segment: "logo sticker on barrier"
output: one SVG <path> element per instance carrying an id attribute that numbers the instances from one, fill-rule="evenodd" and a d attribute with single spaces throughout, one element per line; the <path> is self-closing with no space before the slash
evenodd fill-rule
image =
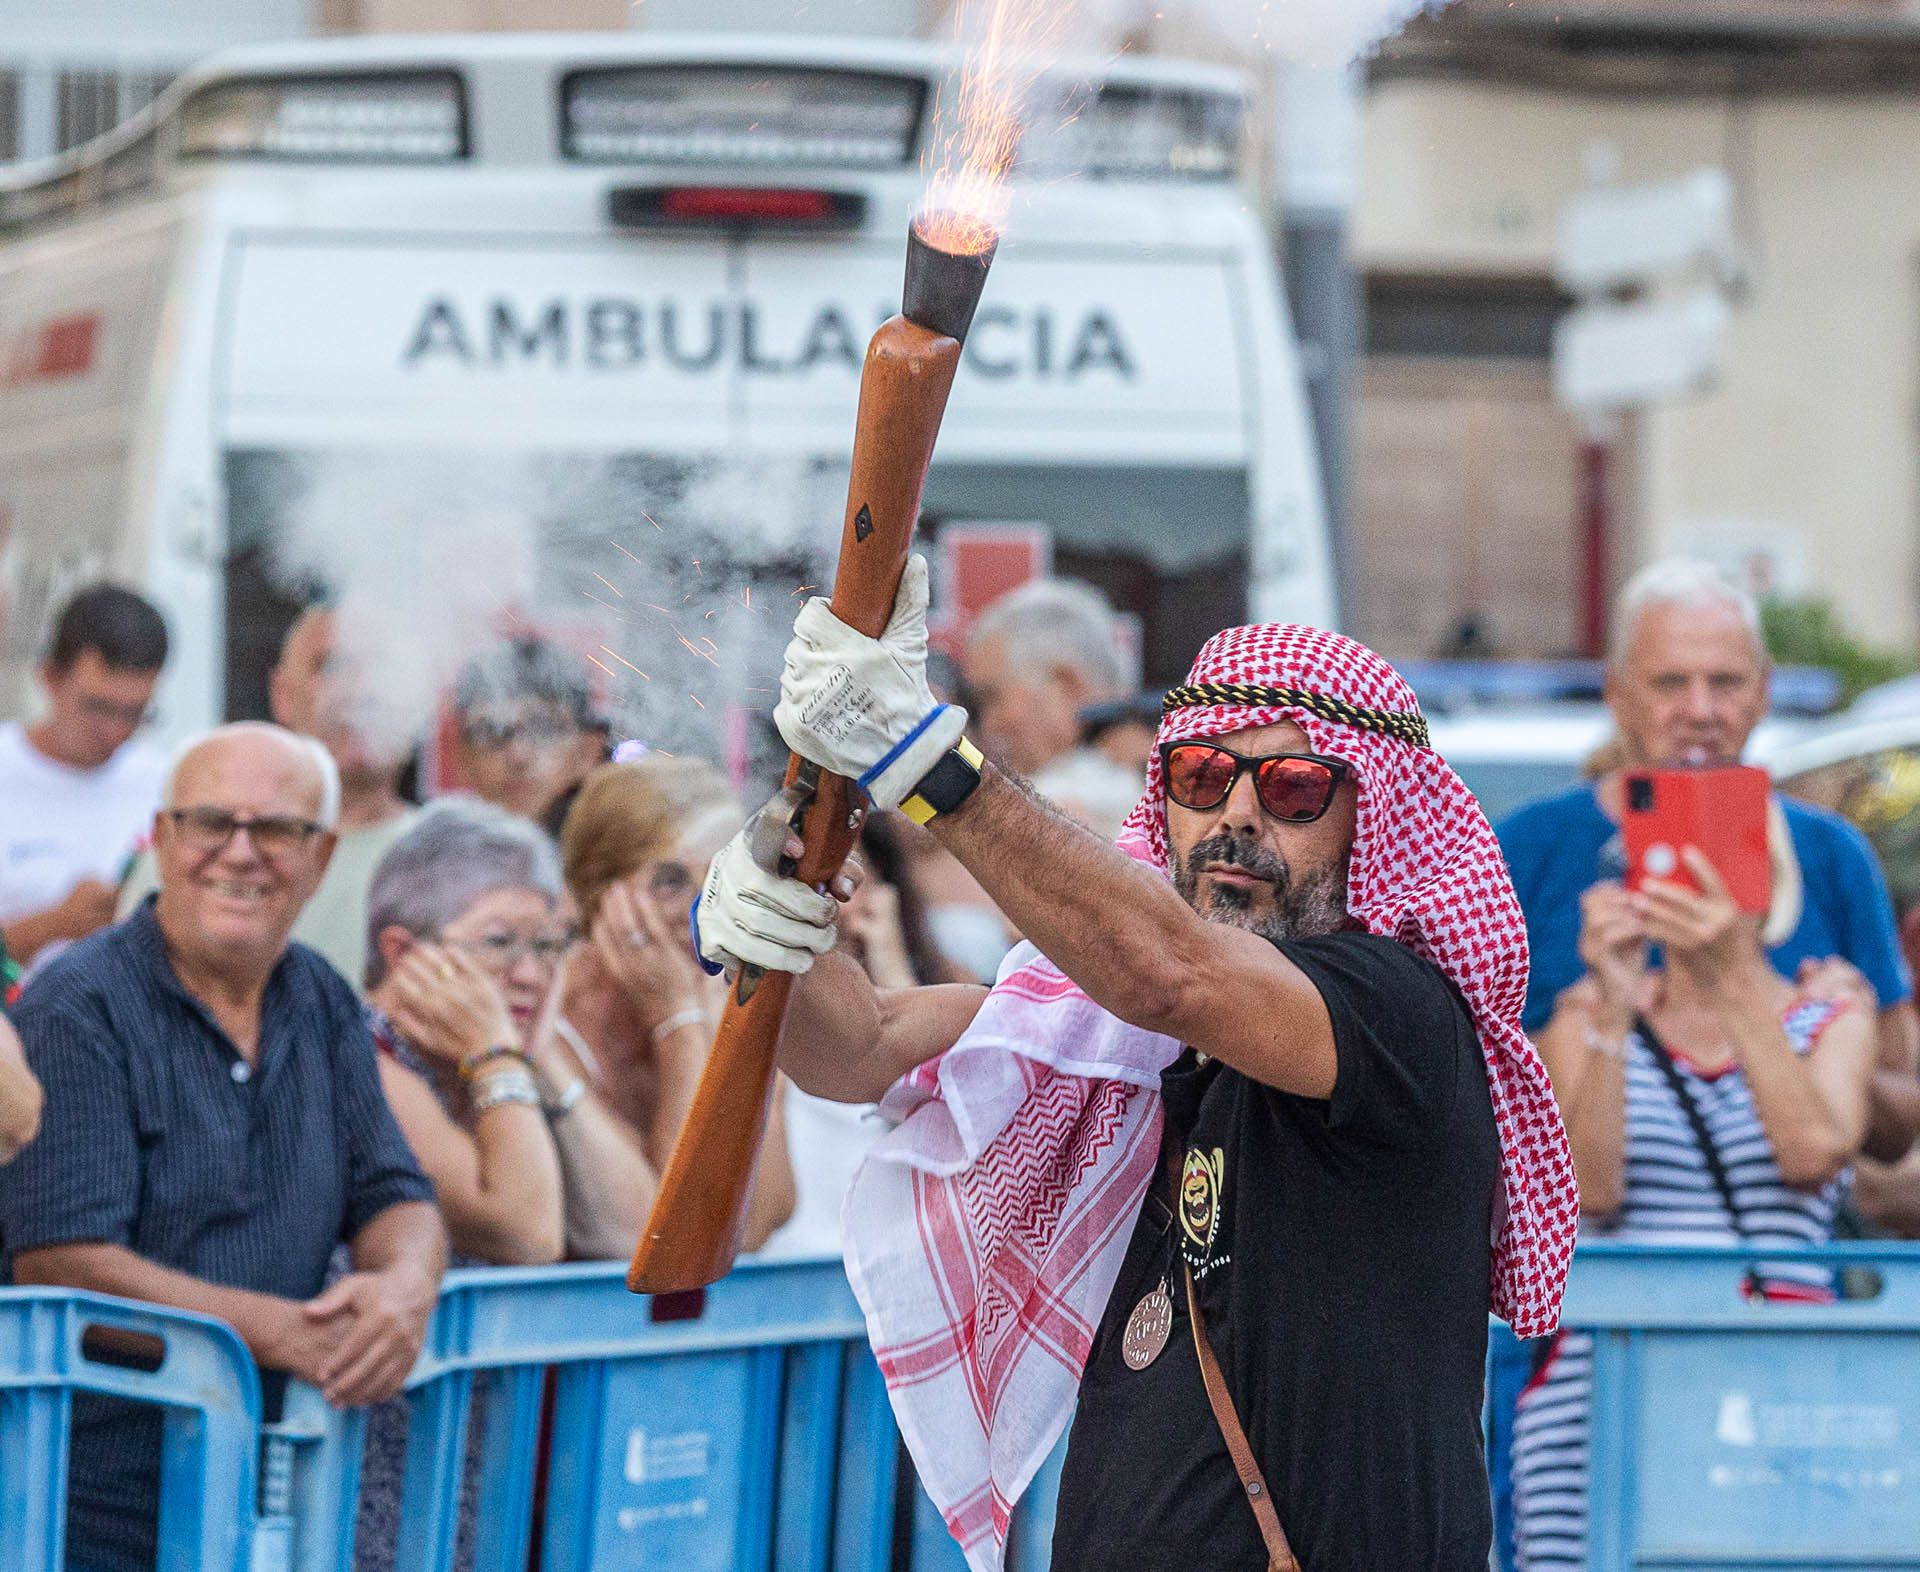
<path id="1" fill-rule="evenodd" d="M 607 1369 L 600 1410 L 605 1423 L 594 1446 L 598 1462 L 583 1458 L 600 1483 L 587 1497 L 594 1503 L 588 1563 L 600 1572 L 672 1566 L 676 1572 L 722 1572 L 742 1564 L 742 1549 L 766 1542 L 771 1510 L 770 1482 L 777 1472 L 778 1386 L 768 1382 L 766 1364 L 751 1350 L 612 1363 Z"/>
<path id="2" fill-rule="evenodd" d="M 635 1484 L 702 1477 L 710 1470 L 712 1461 L 712 1436 L 704 1430 L 651 1435 L 645 1428 L 634 1427 L 628 1434 L 624 1474 L 628 1483 Z"/>
<path id="3" fill-rule="evenodd" d="M 1645 1409 L 1634 1436 L 1639 1518 L 1634 1540 L 1640 1557 L 1803 1557 L 1810 1563 L 1843 1551 L 1863 1565 L 1876 1553 L 1910 1549 L 1920 1538 L 1920 1430 L 1911 1420 L 1920 1407 L 1920 1348 L 1891 1339 L 1834 1331 L 1817 1338 L 1789 1340 L 1766 1334 L 1723 1333 L 1711 1343 L 1697 1337 L 1646 1338 L 1640 1389 L 1662 1395 Z"/>

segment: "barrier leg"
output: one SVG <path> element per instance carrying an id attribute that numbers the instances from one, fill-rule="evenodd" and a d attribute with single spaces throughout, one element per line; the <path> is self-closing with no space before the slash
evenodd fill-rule
<path id="1" fill-rule="evenodd" d="M 526 1567 L 532 1531 L 533 1488 L 537 1472 L 540 1422 L 545 1366 L 531 1365 L 497 1371 L 483 1380 L 478 1483 L 478 1496 L 483 1505 L 476 1524 L 474 1564 L 478 1572 L 517 1572 Z"/>
<path id="2" fill-rule="evenodd" d="M 865 1340 L 833 1347 L 843 1360 L 844 1378 L 840 1448 L 840 1468 L 835 1497 L 834 1572 L 885 1572 L 891 1561 L 900 1446 L 882 1375 Z"/>
<path id="3" fill-rule="evenodd" d="M 401 1508 L 402 1531 L 396 1546 L 396 1572 L 443 1572 L 452 1566 L 458 1538 L 462 1477 L 473 1377 L 468 1371 L 444 1375 L 411 1394 L 412 1416 L 408 1437 Z"/>
<path id="4" fill-rule="evenodd" d="M 783 1572 L 825 1572 L 832 1543 L 836 1484 L 833 1465 L 840 1446 L 843 1350 L 841 1344 L 819 1343 L 795 1347 L 787 1357 L 774 1537 L 775 1566 Z"/>
<path id="5" fill-rule="evenodd" d="M 365 1410 L 337 1410 L 328 1405 L 313 1386 L 290 1381 L 280 1422 L 264 1427 L 261 1527 L 258 1533 L 252 1572 L 352 1572 L 359 1483 L 367 1423 Z"/>
<path id="6" fill-rule="evenodd" d="M 1594 1333 L 1593 1398 L 1589 1429 L 1588 1564 L 1593 1572 L 1621 1572 L 1634 1565 L 1634 1525 L 1638 1515 L 1633 1442 L 1638 1430 L 1640 1395 L 1640 1333 L 1615 1329 Z"/>
<path id="7" fill-rule="evenodd" d="M 58 1572 L 64 1561 L 64 1504 L 67 1496 L 70 1393 L 63 1387 L 0 1392 L 0 1541 L 23 1572 Z"/>

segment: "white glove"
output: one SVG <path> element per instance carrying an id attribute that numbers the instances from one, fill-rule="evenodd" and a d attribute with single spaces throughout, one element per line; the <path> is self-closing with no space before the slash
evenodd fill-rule
<path id="1" fill-rule="evenodd" d="M 808 972 L 816 956 L 833 949 L 837 939 L 834 899 L 794 879 L 768 871 L 754 858 L 751 843 L 755 827 L 749 823 L 717 855 L 692 914 L 696 947 L 708 972 L 737 971 L 743 964 L 798 974 Z"/>
<path id="2" fill-rule="evenodd" d="M 926 677 L 928 574 L 925 558 L 915 555 L 906 566 L 887 628 L 878 640 L 866 637 L 835 617 L 827 598 L 814 597 L 801 610 L 786 655 L 781 699 L 773 715 L 777 727 L 790 749 L 827 771 L 856 781 L 878 809 L 896 808 L 965 732 L 967 711 L 935 701 Z"/>

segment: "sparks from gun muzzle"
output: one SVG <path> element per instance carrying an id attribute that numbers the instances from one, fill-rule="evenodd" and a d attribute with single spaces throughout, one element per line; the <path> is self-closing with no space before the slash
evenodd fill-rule
<path id="1" fill-rule="evenodd" d="M 913 223 L 928 245 L 952 255 L 981 255 L 995 246 L 1006 224 L 1010 197 L 1009 186 L 1043 72 L 1057 50 L 1070 7 L 1029 0 L 963 0 L 955 13 L 956 28 L 966 43 L 958 73 L 943 85 L 936 103 L 929 147 L 927 195 Z"/>

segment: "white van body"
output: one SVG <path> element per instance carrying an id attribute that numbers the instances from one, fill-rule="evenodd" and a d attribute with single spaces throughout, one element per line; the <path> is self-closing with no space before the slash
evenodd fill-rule
<path id="1" fill-rule="evenodd" d="M 294 597 L 269 572 L 285 510 L 320 471 L 366 483 L 385 473 L 501 477 L 502 505 L 538 513 L 538 599 L 605 622 L 608 653 L 638 658 L 658 640 L 632 620 L 633 569 L 677 522 L 635 498 L 687 499 L 690 473 L 731 478 L 687 529 L 684 572 L 725 577 L 731 601 L 820 577 L 837 537 L 862 349 L 899 297 L 905 232 L 925 185 L 919 150 L 949 56 L 934 47 L 864 41 L 538 35 L 316 42 L 230 52 L 189 73 L 136 122 L 78 152 L 0 183 L 0 710 L 21 714 L 48 612 L 71 585 L 104 572 L 147 590 L 167 611 L 177 644 L 159 695 L 169 735 L 262 709 L 264 673 Z M 1328 546 L 1297 355 L 1268 237 L 1237 178 L 1131 178 L 1023 183 L 951 403 L 925 505 L 926 518 L 1044 522 L 1061 572 L 1090 574 L 1145 622 L 1147 678 L 1165 679 L 1217 625 L 1247 617 L 1327 622 L 1335 615 Z M 839 168 L 833 146 L 794 143 L 790 158 L 741 156 L 737 142 L 685 143 L 656 159 L 580 154 L 569 84 L 622 70 L 838 83 L 871 79 L 925 89 L 904 157 Z M 635 229 L 609 216 L 621 190 L 737 187 L 848 197 L 856 219 L 805 233 L 740 223 Z M 352 105 L 300 143 L 301 111 L 258 109 L 308 82 L 372 96 L 422 80 L 449 84 L 458 125 L 401 104 L 355 149 Z M 1119 116 L 1130 103 L 1241 104 L 1237 78 L 1200 67 L 1117 63 L 1104 79 Z M 675 621 L 675 659 L 720 652 Z M 526 504 L 528 472 L 559 500 Z M 249 145 L 250 114 L 278 140 Z M 761 692 L 769 674 L 756 666 L 738 686 Z M 785 521 L 747 528 L 762 503 Z M 728 546 L 729 508 L 748 537 Z M 409 144 L 408 115 L 434 123 Z"/>

